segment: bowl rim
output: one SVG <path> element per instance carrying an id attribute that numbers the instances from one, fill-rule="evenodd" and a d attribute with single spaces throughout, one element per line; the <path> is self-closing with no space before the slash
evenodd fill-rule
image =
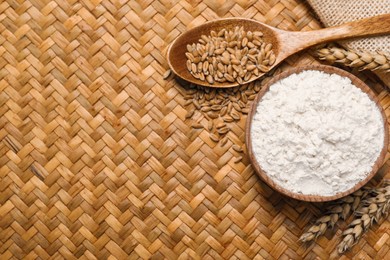
<path id="1" fill-rule="evenodd" d="M 304 65 L 306 66 L 295 67 L 287 70 L 274 77 L 264 86 L 262 88 L 252 103 L 249 111 L 245 128 L 245 139 L 247 152 L 251 163 L 255 171 L 266 184 L 275 190 L 289 197 L 299 200 L 311 202 L 322 202 L 335 200 L 348 195 L 359 189 L 371 180 L 376 174 L 379 169 L 383 164 L 389 143 L 389 135 L 387 118 L 383 108 L 380 104 L 379 100 L 371 88 L 356 76 L 344 70 L 328 65 Z M 353 85 L 357 87 L 367 94 L 370 99 L 376 104 L 382 116 L 384 127 L 383 147 L 369 174 L 364 179 L 360 181 L 353 187 L 345 191 L 330 196 L 312 195 L 307 195 L 289 191 L 273 181 L 262 169 L 255 157 L 252 149 L 251 132 L 252 121 L 258 105 L 262 98 L 272 85 L 281 80 L 293 74 L 303 72 L 301 71 L 312 70 L 321 71 L 330 74 L 336 74 L 343 77 L 347 77 L 351 80 Z"/>

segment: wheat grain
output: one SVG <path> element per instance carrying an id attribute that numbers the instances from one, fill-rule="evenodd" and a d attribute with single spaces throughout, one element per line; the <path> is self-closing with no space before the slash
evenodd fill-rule
<path id="1" fill-rule="evenodd" d="M 215 81 L 220 82 L 237 82 L 241 85 L 260 75 L 260 72 L 265 73 L 269 71 L 269 66 L 273 65 L 275 61 L 275 55 L 273 52 L 271 43 L 265 43 L 262 37 L 262 32 L 256 32 L 246 31 L 241 27 L 235 27 L 234 30 L 221 29 L 218 33 L 214 32 L 208 36 L 202 35 L 197 44 L 188 44 L 186 54 L 187 60 L 186 65 L 187 69 L 196 79 L 205 80 L 210 84 L 214 84 Z"/>
<path id="2" fill-rule="evenodd" d="M 243 152 L 243 150 L 240 146 L 236 145 L 233 145 L 232 147 L 234 151 L 241 153 Z"/>
<path id="3" fill-rule="evenodd" d="M 239 163 L 242 159 L 244 157 L 241 156 L 239 156 L 235 158 L 234 162 L 235 164 Z"/>
<path id="4" fill-rule="evenodd" d="M 190 119 L 194 114 L 195 110 L 202 112 L 208 120 L 207 126 L 202 126 L 202 128 L 207 128 L 210 133 L 210 139 L 216 142 L 221 141 L 221 146 L 226 145 L 228 139 L 226 135 L 231 131 L 230 123 L 240 120 L 243 114 L 249 113 L 251 100 L 253 100 L 256 95 L 260 90 L 262 85 L 264 85 L 269 77 L 267 77 L 259 81 L 252 82 L 238 87 L 217 89 L 213 88 L 207 88 L 189 83 L 188 89 L 184 97 L 186 106 L 194 105 L 189 110 L 185 117 Z M 192 125 L 196 129 L 200 129 L 200 125 L 196 124 Z M 275 74 L 279 73 L 282 69 L 278 69 L 274 71 Z"/>
<path id="5" fill-rule="evenodd" d="M 167 79 L 171 74 L 171 70 L 168 69 L 163 75 L 163 79 Z"/>

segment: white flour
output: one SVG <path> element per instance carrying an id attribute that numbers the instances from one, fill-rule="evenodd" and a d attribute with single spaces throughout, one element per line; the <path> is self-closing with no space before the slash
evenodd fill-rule
<path id="1" fill-rule="evenodd" d="M 352 84 L 350 79 L 334 74 L 328 74 L 317 71 L 305 71 L 298 74 L 294 74 L 274 84 L 259 103 L 253 119 L 251 131 L 252 145 L 254 155 L 262 168 L 275 182 L 286 189 L 296 193 L 330 196 L 347 190 L 366 177 L 371 170 L 383 147 L 384 132 L 383 121 L 379 110 L 373 101 L 363 92 Z"/>

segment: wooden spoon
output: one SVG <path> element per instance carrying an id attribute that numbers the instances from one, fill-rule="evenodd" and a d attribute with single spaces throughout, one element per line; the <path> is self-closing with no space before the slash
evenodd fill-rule
<path id="1" fill-rule="evenodd" d="M 220 88 L 224 88 L 237 86 L 238 82 L 229 82 L 209 84 L 207 81 L 202 81 L 193 77 L 187 69 L 186 64 L 187 58 L 185 54 L 187 51 L 187 44 L 197 43 L 202 35 L 209 35 L 212 30 L 217 32 L 223 29 L 229 29 L 233 30 L 236 26 L 243 26 L 245 31 L 260 31 L 264 34 L 263 38 L 265 42 L 272 43 L 274 52 L 276 56 L 276 62 L 269 68 L 271 69 L 276 66 L 289 56 L 311 46 L 322 43 L 332 41 L 355 37 L 370 36 L 390 33 L 390 14 L 386 14 L 347 23 L 337 26 L 317 30 L 300 32 L 296 31 L 287 31 L 278 29 L 254 20 L 243 18 L 231 18 L 214 20 L 194 28 L 184 33 L 175 39 L 171 44 L 168 50 L 167 56 L 169 66 L 173 72 L 181 78 L 189 82 L 199 85 Z M 265 74 L 260 74 L 259 76 L 250 80 L 252 81 L 259 78 Z"/>

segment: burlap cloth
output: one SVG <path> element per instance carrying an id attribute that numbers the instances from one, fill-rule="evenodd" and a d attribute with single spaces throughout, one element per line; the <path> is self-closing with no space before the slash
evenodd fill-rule
<path id="1" fill-rule="evenodd" d="M 361 19 L 372 16 L 390 13 L 390 0 L 308 0 L 309 3 L 315 11 L 319 18 L 325 26 L 333 26 L 352 21 Z M 378 51 L 390 57 L 390 36 L 378 36 L 376 37 L 372 37 L 353 40 L 347 40 L 338 42 L 344 47 L 359 52 L 367 51 L 372 53 Z M 388 74 L 380 73 L 376 74 L 388 85 L 390 85 L 390 78 Z"/>
<path id="2" fill-rule="evenodd" d="M 390 13 L 390 1 L 386 0 L 312 0 L 308 0 L 308 1 L 316 12 L 325 26 L 332 26 L 377 15 Z M 380 51 L 390 55 L 390 36 L 376 36 L 378 37 L 373 37 L 354 40 L 350 40 L 342 41 L 341 44 L 348 48 L 358 51 L 365 50 L 372 52 Z"/>

